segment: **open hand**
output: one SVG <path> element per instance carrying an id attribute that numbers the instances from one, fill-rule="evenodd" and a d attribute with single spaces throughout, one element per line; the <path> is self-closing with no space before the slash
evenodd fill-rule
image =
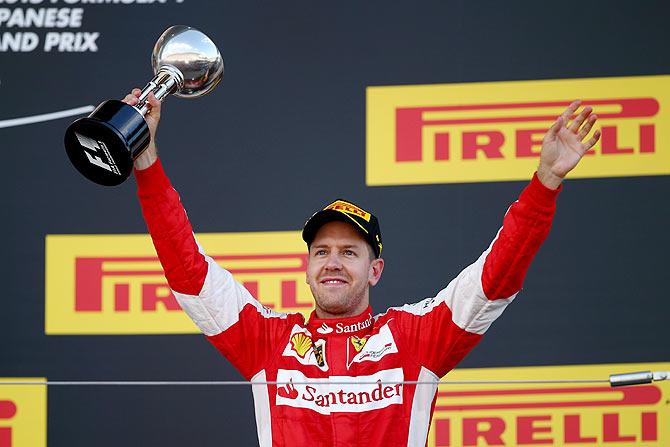
<path id="1" fill-rule="evenodd" d="M 569 120 L 581 105 L 581 100 L 576 100 L 565 110 L 548 131 L 543 140 L 538 173 L 538 177 L 543 184 L 549 188 L 554 189 L 558 188 L 562 180 L 579 162 L 586 152 L 592 148 L 600 138 L 601 132 L 597 129 L 591 138 L 585 140 L 597 119 L 591 107 L 585 107 L 570 124 Z"/>

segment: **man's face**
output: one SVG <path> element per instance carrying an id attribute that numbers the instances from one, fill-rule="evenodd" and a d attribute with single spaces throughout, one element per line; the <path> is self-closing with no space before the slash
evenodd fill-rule
<path id="1" fill-rule="evenodd" d="M 308 259 L 306 278 L 316 302 L 316 313 L 319 318 L 349 317 L 360 314 L 367 308 L 369 301 L 369 287 L 375 285 L 379 280 L 384 264 L 382 259 L 374 259 L 368 244 L 353 226 L 344 222 L 334 221 L 323 225 L 318 231 L 310 247 Z"/>

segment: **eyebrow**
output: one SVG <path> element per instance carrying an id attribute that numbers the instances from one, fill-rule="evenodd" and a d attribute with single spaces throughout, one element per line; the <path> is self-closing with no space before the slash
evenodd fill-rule
<path id="1" fill-rule="evenodd" d="M 347 244 L 345 245 L 339 246 L 337 247 L 344 248 L 359 248 L 359 245 L 355 244 Z M 315 245 L 312 245 L 311 248 L 326 248 L 331 247 L 327 244 L 319 244 Z"/>

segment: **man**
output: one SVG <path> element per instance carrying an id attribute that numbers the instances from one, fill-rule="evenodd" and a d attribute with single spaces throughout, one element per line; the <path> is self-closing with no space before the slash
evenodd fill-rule
<path id="1" fill-rule="evenodd" d="M 136 176 L 143 213 L 170 286 L 183 309 L 220 352 L 253 384 L 253 393 L 260 446 L 425 446 L 437 390 L 437 381 L 461 361 L 520 290 L 526 270 L 549 231 L 562 179 L 600 138 L 599 130 L 586 140 L 597 118 L 587 106 L 569 122 L 581 104 L 575 100 L 551 127 L 544 138 L 538 171 L 505 216 L 503 226 L 487 250 L 434 297 L 373 316 L 369 303 L 369 289 L 379 281 L 384 267 L 381 235 L 376 217 L 350 202 L 338 200 L 310 218 L 302 231 L 309 250 L 306 278 L 315 300 L 315 309 L 307 323 L 301 314 L 280 314 L 261 306 L 232 276 L 200 251 L 185 213 L 160 164 L 154 144 L 161 104 L 150 96 L 151 113 L 147 117 L 153 139 L 149 149 L 136 160 Z M 134 106 L 139 94 L 138 88 L 123 100 Z"/>

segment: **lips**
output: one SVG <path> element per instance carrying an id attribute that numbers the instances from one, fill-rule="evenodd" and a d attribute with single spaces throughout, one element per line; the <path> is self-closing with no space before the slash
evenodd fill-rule
<path id="1" fill-rule="evenodd" d="M 337 277 L 326 277 L 321 280 L 320 283 L 327 286 L 332 286 L 345 285 L 349 282 L 343 278 Z"/>

